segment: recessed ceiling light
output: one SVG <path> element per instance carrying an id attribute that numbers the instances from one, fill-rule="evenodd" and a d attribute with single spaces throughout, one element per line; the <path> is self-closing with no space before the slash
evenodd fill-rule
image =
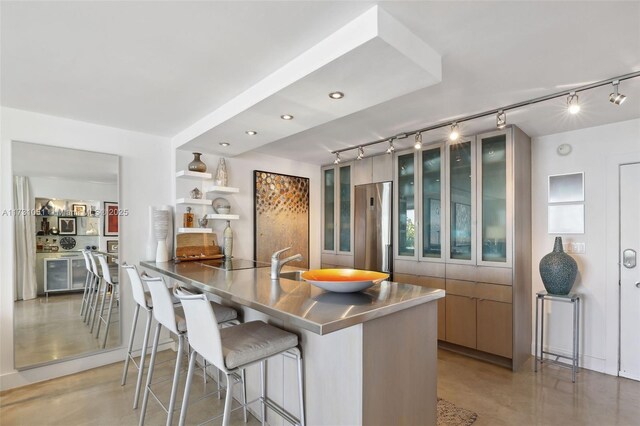
<path id="1" fill-rule="evenodd" d="M 329 97 L 333 99 L 341 99 L 344 97 L 344 93 L 342 92 L 337 91 L 329 93 Z"/>
<path id="2" fill-rule="evenodd" d="M 245 132 L 246 134 L 251 136 L 256 135 L 257 135 L 257 131 L 251 130 L 249 130 Z"/>
<path id="3" fill-rule="evenodd" d="M 231 146 L 230 145 L 230 143 L 226 142 L 220 142 L 219 145 L 225 147 Z"/>
<path id="4" fill-rule="evenodd" d="M 285 114 L 283 115 L 281 115 L 280 118 L 284 120 L 291 120 L 295 117 L 293 115 Z"/>

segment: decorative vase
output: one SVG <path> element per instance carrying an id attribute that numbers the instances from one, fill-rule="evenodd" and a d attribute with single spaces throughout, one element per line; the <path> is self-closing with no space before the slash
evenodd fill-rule
<path id="1" fill-rule="evenodd" d="M 168 235 L 170 216 L 169 211 L 165 210 L 154 210 L 154 235 L 157 242 L 156 255 L 155 262 L 166 262 L 169 260 L 168 247 L 166 239 Z"/>
<path id="2" fill-rule="evenodd" d="M 201 153 L 193 152 L 195 153 L 191 153 L 195 156 L 193 161 L 189 163 L 188 168 L 189 171 L 202 172 L 206 172 L 207 168 L 206 164 L 200 159 Z"/>
<path id="3" fill-rule="evenodd" d="M 223 248 L 224 252 L 224 257 L 229 260 L 232 256 L 233 244 L 233 234 L 232 230 L 230 226 L 230 221 L 227 221 L 227 225 L 225 229 L 223 234 L 224 242 Z"/>
<path id="4" fill-rule="evenodd" d="M 570 256 L 563 251 L 562 237 L 556 237 L 555 240 L 553 251 L 542 258 L 539 265 L 540 274 L 545 288 L 549 294 L 560 295 L 567 295 L 570 291 L 574 283 L 578 270 L 576 261 Z"/>
<path id="5" fill-rule="evenodd" d="M 200 188 L 195 187 L 194 189 L 190 191 L 190 195 L 191 199 L 201 199 L 202 197 L 202 192 L 198 189 Z"/>
<path id="6" fill-rule="evenodd" d="M 220 159 L 216 173 L 215 180 L 217 185 L 222 186 L 228 186 L 228 175 L 226 167 L 226 163 L 224 158 L 220 158 Z"/>

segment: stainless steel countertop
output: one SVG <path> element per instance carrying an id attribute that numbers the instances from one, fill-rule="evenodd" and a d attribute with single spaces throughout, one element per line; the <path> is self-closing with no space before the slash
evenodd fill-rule
<path id="1" fill-rule="evenodd" d="M 207 266 L 194 262 L 185 262 L 176 264 L 172 262 L 160 263 L 144 261 L 139 264 L 148 270 L 157 272 L 233 303 L 251 308 L 281 320 L 287 325 L 307 330 L 320 335 L 326 334 L 442 298 L 446 293 L 442 290 L 385 281 L 359 293 L 335 293 L 327 292 L 303 281 L 296 281 L 282 278 L 275 281 L 270 280 L 270 268 L 262 268 L 228 271 Z M 284 271 L 297 269 L 285 266 Z"/>

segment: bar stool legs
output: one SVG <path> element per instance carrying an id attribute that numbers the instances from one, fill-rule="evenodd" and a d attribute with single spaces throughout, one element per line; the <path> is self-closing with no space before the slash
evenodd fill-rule
<path id="1" fill-rule="evenodd" d="M 132 360 L 138 371 L 134 399 L 133 408 L 137 410 L 143 377 L 150 332 L 151 332 L 152 314 L 151 309 L 146 309 L 147 315 L 140 357 L 138 364 L 133 358 L 133 345 L 136 327 L 140 309 L 140 305 L 137 304 L 134 312 L 134 318 L 132 326 L 132 332 L 130 337 L 127 355 L 125 363 L 121 385 L 125 386 L 128 372 L 129 361 Z"/>
<path id="2" fill-rule="evenodd" d="M 149 395 L 149 391 L 153 375 L 155 363 L 155 359 L 157 354 L 157 348 L 159 340 L 162 324 L 157 324 L 154 336 L 150 362 L 148 371 L 147 378 L 141 411 L 139 426 L 143 426 L 146 413 L 146 409 L 148 404 Z"/>
<path id="3" fill-rule="evenodd" d="M 89 270 L 87 270 L 85 281 L 83 294 L 80 312 L 80 316 L 84 316 L 84 314 L 89 293 L 89 288 L 91 276 L 91 274 Z"/>
<path id="4" fill-rule="evenodd" d="M 125 386 L 128 372 L 129 363 L 132 357 L 133 345 L 135 339 L 135 335 L 136 327 L 139 315 L 140 305 L 136 304 L 134 311 L 133 321 L 132 322 L 131 333 L 128 345 L 127 355 L 125 361 L 124 369 L 121 382 L 121 386 Z M 135 409 L 135 403 L 134 406 Z"/>

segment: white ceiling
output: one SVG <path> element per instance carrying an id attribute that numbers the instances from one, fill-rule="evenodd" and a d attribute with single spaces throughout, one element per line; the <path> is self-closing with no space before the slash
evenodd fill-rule
<path id="1" fill-rule="evenodd" d="M 370 2 L 13 2 L 1 2 L 1 97 L 2 105 L 171 137 L 226 103 L 301 54 L 376 3 Z M 392 16 L 442 55 L 442 82 L 261 147 L 260 152 L 320 164 L 332 161 L 328 151 L 393 135 L 400 132 L 565 89 L 569 87 L 640 70 L 640 2 L 518 2 L 377 2 Z M 640 83 L 636 80 L 621 83 L 621 91 L 630 97 L 620 108 L 607 102 L 609 87 L 581 95 L 584 110 L 576 117 L 566 117 L 561 99 L 507 114 L 508 120 L 534 136 L 640 117 Z M 466 124 L 462 130 L 469 133 L 494 127 L 493 118 Z M 442 138 L 444 131 L 435 131 L 424 139 Z M 243 143 L 244 133 L 230 143 Z"/>

